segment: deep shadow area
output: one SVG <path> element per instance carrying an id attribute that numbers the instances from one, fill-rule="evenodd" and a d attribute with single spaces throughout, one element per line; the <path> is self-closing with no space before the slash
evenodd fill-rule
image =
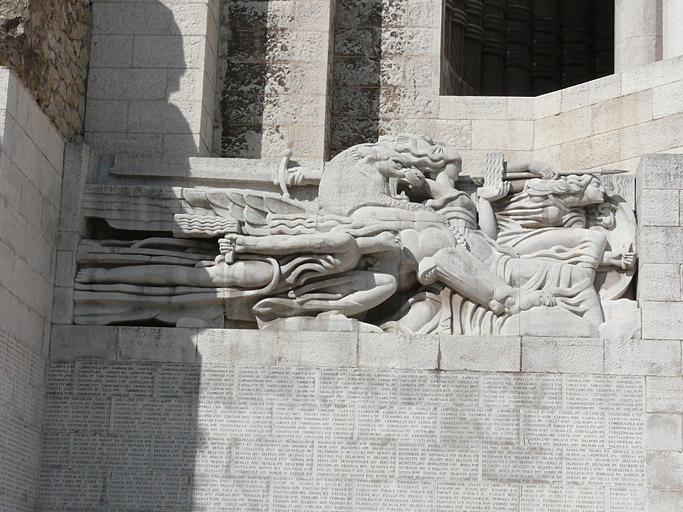
<path id="1" fill-rule="evenodd" d="M 43 435 L 43 450 L 37 511 L 69 510 L 190 511 L 194 500 L 195 460 L 202 443 L 196 424 L 199 399 L 201 364 L 195 345 L 196 331 L 185 329 L 166 329 L 106 327 L 93 330 L 87 327 L 56 329 L 57 336 L 66 337 L 58 346 L 70 345 L 71 355 L 56 349 L 49 364 Z M 94 345 L 103 348 L 96 358 Z"/>
<path id="2" fill-rule="evenodd" d="M 441 94 L 449 95 L 536 96 L 612 74 L 614 69 L 614 0 L 488 0 L 450 0 L 445 3 L 443 24 Z"/>

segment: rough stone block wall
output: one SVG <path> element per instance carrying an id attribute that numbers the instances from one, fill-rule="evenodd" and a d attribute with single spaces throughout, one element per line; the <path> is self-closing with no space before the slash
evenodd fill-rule
<path id="1" fill-rule="evenodd" d="M 424 120 L 434 118 L 438 112 L 438 68 L 433 46 L 441 41 L 438 29 L 441 10 L 434 0 L 410 0 L 404 1 L 382 0 L 338 0 L 337 5 L 334 32 L 333 88 L 331 92 L 332 112 L 330 131 L 330 143 L 332 155 L 352 145 L 375 140 L 379 134 L 402 132 L 423 132 Z"/>
<path id="2" fill-rule="evenodd" d="M 57 240 L 64 142 L 56 128 L 45 115 L 16 75 L 9 70 L 0 68 L 0 432 L 0 510 L 34 511 L 40 455 L 40 442 L 45 381 L 45 367 L 48 355 L 54 276 L 54 256 Z"/>
<path id="3" fill-rule="evenodd" d="M 168 157 L 209 156 L 211 151 L 215 93 L 218 32 L 218 2 L 214 0 L 183 1 L 179 0 L 149 1 L 142 2 L 111 0 L 94 0 L 93 5 L 93 29 L 88 87 L 88 104 L 85 127 L 86 142 L 103 155 L 127 155 L 157 159 Z"/>
<path id="4" fill-rule="evenodd" d="M 4 0 L 0 5 L 0 65 L 14 69 L 40 106 L 64 137 L 71 140 L 82 133 L 85 104 L 85 86 L 89 54 L 90 0 Z"/>
<path id="5" fill-rule="evenodd" d="M 328 85 L 331 17 L 334 12 L 335 0 L 259 1 L 225 0 L 222 7 L 220 73 L 222 77 L 222 89 L 220 93 L 220 113 L 216 130 L 220 138 L 221 157 L 261 158 L 280 157 L 286 148 L 291 147 L 296 159 L 323 159 L 327 151 L 328 99 Z"/>

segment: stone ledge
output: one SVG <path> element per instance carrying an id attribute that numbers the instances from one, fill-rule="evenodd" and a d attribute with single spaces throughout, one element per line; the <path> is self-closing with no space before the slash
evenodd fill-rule
<path id="1" fill-rule="evenodd" d="M 226 329 L 195 329 L 140 327 L 53 325 L 50 355 L 51 360 L 97 359 L 127 361 L 146 361 L 253 366 L 363 367 L 368 368 L 421 369 L 448 371 L 550 373 L 648 375 L 648 398 L 658 405 L 658 388 L 667 383 L 676 385 L 682 378 L 681 340 L 606 340 L 598 338 L 548 338 L 508 336 L 492 337 L 438 335 L 398 335 L 371 333 L 333 332 L 297 332 Z M 661 409 L 654 405 L 651 412 L 671 412 L 667 407 Z"/>

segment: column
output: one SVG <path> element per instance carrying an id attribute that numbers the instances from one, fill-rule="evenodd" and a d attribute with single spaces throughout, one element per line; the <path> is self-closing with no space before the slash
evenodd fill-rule
<path id="1" fill-rule="evenodd" d="M 648 64 L 660 59 L 662 52 L 661 15 L 661 2 L 656 0 L 615 0 L 615 72 L 621 72 Z"/>
<path id="2" fill-rule="evenodd" d="M 485 0 L 486 15 L 484 21 L 484 42 L 482 50 L 482 95 L 503 95 L 504 77 L 505 39 L 505 0 Z"/>
<path id="3" fill-rule="evenodd" d="M 563 88 L 588 81 L 594 77 L 592 4 L 592 0 L 574 0 L 563 3 Z"/>
<path id="4" fill-rule="evenodd" d="M 531 56 L 533 13 L 533 5 L 531 0 L 508 0 L 507 7 L 507 29 L 505 75 L 505 90 L 507 96 L 528 96 L 531 91 L 531 68 L 532 61 Z"/>
<path id="5" fill-rule="evenodd" d="M 467 27 L 465 32 L 464 51 L 464 77 L 467 83 L 469 90 L 474 94 L 480 94 L 481 90 L 481 73 L 482 45 L 484 37 L 484 32 L 483 23 L 485 11 L 483 0 L 467 0 L 466 6 L 467 20 Z"/>
<path id="6" fill-rule="evenodd" d="M 683 21 L 683 0 L 663 0 L 663 11 L 662 15 L 663 31 L 662 35 L 663 55 L 664 59 L 672 58 L 683 54 L 683 30 L 681 30 L 681 21 Z"/>
<path id="7" fill-rule="evenodd" d="M 456 95 L 466 93 L 463 79 L 464 63 L 464 43 L 465 31 L 467 23 L 467 15 L 465 11 L 465 0 L 446 0 L 446 6 L 444 24 L 445 25 L 444 38 L 444 68 L 442 94 L 449 95 Z"/>
<path id="8" fill-rule="evenodd" d="M 561 17 L 560 2 L 556 0 L 535 0 L 534 34 L 533 59 L 534 65 L 532 69 L 532 92 L 534 96 L 543 94 L 561 88 L 561 41 L 560 34 L 561 26 L 560 21 Z"/>

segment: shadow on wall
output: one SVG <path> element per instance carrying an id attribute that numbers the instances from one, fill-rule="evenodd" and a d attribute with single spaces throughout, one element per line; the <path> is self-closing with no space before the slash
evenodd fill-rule
<path id="1" fill-rule="evenodd" d="M 220 35 L 223 41 L 227 40 L 227 48 L 222 51 L 220 58 L 224 60 L 218 66 L 225 66 L 222 91 L 220 99 L 220 115 L 222 128 L 221 141 L 221 157 L 260 158 L 263 133 L 263 115 L 269 66 L 266 59 L 268 45 L 277 44 L 278 35 L 284 29 L 268 27 L 269 1 L 247 1 L 225 0 L 222 7 L 221 26 L 228 33 Z"/>
<path id="2" fill-rule="evenodd" d="M 333 78 L 330 136 L 330 157 L 356 144 L 376 141 L 379 135 L 380 90 L 381 80 L 383 0 L 337 0 L 334 33 Z"/>
<path id="3" fill-rule="evenodd" d="M 189 511 L 202 504 L 194 467 L 202 463 L 205 468 L 212 462 L 218 471 L 220 464 L 207 460 L 198 461 L 210 448 L 196 424 L 200 389 L 201 362 L 195 346 L 196 331 L 188 329 L 147 329 L 106 327 L 90 332 L 116 348 L 109 353 L 117 354 L 117 360 L 94 359 L 60 360 L 60 354 L 54 354 L 49 366 L 40 486 L 37 511 L 87 510 L 144 510 Z M 58 335 L 69 333 L 72 346 L 82 351 L 85 344 L 101 346 L 72 328 L 56 329 Z"/>
<path id="4" fill-rule="evenodd" d="M 96 2 L 93 6 L 92 62 L 89 71 L 86 112 L 86 141 L 102 155 L 121 155 L 155 159 L 162 157 L 183 157 L 198 154 L 198 137 L 201 106 L 197 106 L 197 76 L 189 70 L 197 69 L 201 51 L 199 38 L 182 36 L 173 11 L 161 2 L 127 3 Z M 121 40 L 133 46 L 131 64 L 124 67 L 114 67 L 121 59 Z"/>

